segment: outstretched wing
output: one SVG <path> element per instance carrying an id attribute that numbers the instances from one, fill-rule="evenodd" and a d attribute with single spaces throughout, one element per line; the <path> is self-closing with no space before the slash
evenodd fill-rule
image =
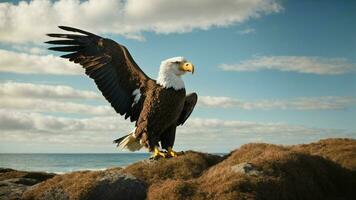
<path id="1" fill-rule="evenodd" d="M 192 112 L 197 102 L 197 100 L 198 98 L 196 93 L 191 93 L 186 96 L 184 106 L 183 111 L 182 111 L 178 121 L 177 120 L 177 125 L 183 125 L 187 119 L 188 119 Z"/>
<path id="2" fill-rule="evenodd" d="M 51 37 L 60 38 L 60 39 L 45 42 L 49 44 L 58 45 L 58 46 L 48 48 L 55 51 L 67 52 L 68 54 L 63 55 L 60 57 L 66 58 L 75 63 L 79 63 L 84 68 L 87 75 L 94 80 L 97 86 L 104 96 L 110 103 L 117 113 L 122 115 L 126 114 L 125 118 L 130 117 L 131 121 L 136 121 L 140 112 L 137 108 L 139 103 L 142 90 L 146 83 L 150 79 L 139 67 L 135 62 L 128 51 L 125 47 L 109 39 L 103 38 L 94 34 L 85 31 L 70 27 L 63 26 L 59 26 L 61 29 L 72 32 L 81 33 L 79 34 L 46 34 Z"/>

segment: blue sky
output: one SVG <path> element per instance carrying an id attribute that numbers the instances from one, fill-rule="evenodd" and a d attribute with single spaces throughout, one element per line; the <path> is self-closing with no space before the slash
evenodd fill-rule
<path id="1" fill-rule="evenodd" d="M 291 144 L 309 142 L 328 137 L 356 137 L 356 75 L 356 27 L 353 22 L 356 17 L 356 3 L 351 1 L 279 1 L 267 0 L 251 5 L 231 11 L 223 6 L 216 8 L 216 16 L 210 16 L 209 12 L 198 10 L 192 13 L 187 10 L 188 15 L 192 14 L 191 19 L 161 21 L 165 15 L 147 10 L 140 8 L 137 2 L 123 2 L 124 9 L 142 9 L 147 12 L 147 24 L 139 24 L 134 20 L 130 23 L 125 21 L 128 30 L 118 33 L 117 24 L 106 21 L 107 25 L 87 24 L 85 16 L 75 25 L 110 38 L 128 47 L 132 55 L 141 68 L 152 78 L 156 78 L 160 61 L 173 56 L 184 56 L 196 65 L 195 75 L 186 75 L 184 79 L 187 91 L 195 91 L 201 97 L 188 125 L 179 129 L 176 144 L 178 149 L 192 149 L 213 152 L 227 152 L 247 142 L 269 142 L 283 144 Z M 56 10 L 55 2 L 39 5 L 38 1 L 30 1 L 21 6 L 16 2 L 0 3 L 0 15 L 5 14 L 5 23 L 1 21 L 0 52 L 8 58 L 0 64 L 0 94 L 6 96 L 7 100 L 2 99 L 2 124 L 5 128 L 1 131 L 0 152 L 118 152 L 111 143 L 111 140 L 126 133 L 133 127 L 112 113 L 108 114 L 87 113 L 78 111 L 49 111 L 39 105 L 38 101 L 48 99 L 68 104 L 69 102 L 94 106 L 108 106 L 102 98 L 83 95 L 74 98 L 61 90 L 52 97 L 44 92 L 38 86 L 69 87 L 78 91 L 91 91 L 98 94 L 95 84 L 88 78 L 76 72 L 44 72 L 40 69 L 50 67 L 55 62 L 61 62 L 55 67 L 59 67 L 66 61 L 48 60 L 46 56 L 54 53 L 43 50 L 47 47 L 41 43 L 46 39 L 40 33 L 36 20 L 31 20 L 31 13 L 21 13 L 30 19 L 25 21 L 28 28 L 15 28 L 22 21 L 12 9 L 17 8 L 48 8 Z M 101 128 L 67 129 L 73 123 L 84 123 L 93 118 L 100 118 L 105 122 L 109 119 L 118 124 L 118 130 Z M 39 19 L 44 22 L 45 31 L 59 31 L 55 27 L 67 21 Z M 169 10 L 171 6 L 158 1 L 153 1 L 155 9 L 159 11 Z M 36 69 L 24 74 L 22 70 L 26 64 L 37 64 Z M 43 96 L 26 95 L 26 87 L 30 87 Z M 20 106 L 15 103 L 24 98 L 28 99 L 30 107 Z M 200 2 L 203 8 L 215 10 L 213 6 L 207 2 Z M 86 1 L 73 1 L 73 8 L 82 6 Z M 41 66 L 32 59 L 45 59 L 46 65 Z M 99 12 L 94 17 L 106 19 L 104 14 Z M 27 54 L 20 60 L 15 59 L 18 54 Z M 98 138 L 86 142 L 87 138 L 94 135 Z M 16 40 L 9 36 L 29 38 Z M 45 125 L 39 123 L 54 123 L 53 127 Z M 226 1 L 238 4 L 244 1 Z M 129 29 L 131 24 L 135 24 L 133 30 Z M 220 16 L 229 16 L 230 21 Z M 43 16 L 52 15 L 46 11 Z M 221 21 L 216 21 L 216 17 L 221 17 Z M 128 16 L 134 19 L 141 16 Z M 231 67 L 224 70 L 223 65 Z M 94 5 L 99 1 L 90 1 Z M 200 18 L 205 20 L 195 23 Z M 107 1 L 108 6 L 113 1 Z"/>

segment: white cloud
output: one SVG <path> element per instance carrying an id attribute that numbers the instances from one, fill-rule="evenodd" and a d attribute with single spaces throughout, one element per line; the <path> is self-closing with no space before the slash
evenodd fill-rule
<path id="1" fill-rule="evenodd" d="M 4 109 L 0 109 L 0 125 L 3 131 L 7 130 L 20 131 L 34 131 L 41 132 L 45 134 L 60 132 L 63 134 L 71 134 L 71 132 L 95 132 L 100 131 L 104 132 L 120 130 L 122 125 L 127 123 L 123 120 L 117 120 L 121 117 L 112 116 L 104 117 L 96 117 L 81 119 L 58 117 L 43 114 L 22 112 L 12 110 Z"/>
<path id="2" fill-rule="evenodd" d="M 53 85 L 35 84 L 31 83 L 9 82 L 0 83 L 0 95 L 4 97 L 16 97 L 21 99 L 26 98 L 37 98 L 44 99 L 42 98 L 59 99 L 103 99 L 98 93 L 91 91 L 81 90 L 77 90 L 69 86 L 63 85 Z"/>
<path id="3" fill-rule="evenodd" d="M 119 34 L 138 39 L 142 39 L 142 31 L 152 31 L 158 33 L 180 33 L 189 32 L 195 29 L 208 29 L 215 26 L 227 26 L 238 23 L 244 22 L 252 18 L 257 18 L 263 15 L 280 12 L 282 7 L 277 0 L 227 0 L 223 2 L 212 0 L 198 0 L 194 1 L 188 0 L 175 1 L 155 0 L 129 0 L 125 1 L 107 0 L 91 0 L 87 1 L 71 0 L 61 0 L 52 2 L 48 0 L 33 0 L 28 2 L 22 1 L 17 4 L 9 3 L 0 3 L 0 41 L 12 43 L 21 43 L 28 42 L 37 43 L 45 40 L 44 35 L 47 32 L 58 31 L 54 28 L 58 25 L 68 25 L 86 29 L 99 33 L 112 33 Z"/>
<path id="4" fill-rule="evenodd" d="M 12 46 L 11 44 L 11 49 L 16 50 L 16 51 L 30 54 L 35 55 L 44 55 L 48 53 L 47 50 L 44 45 L 39 45 L 35 46 L 28 44 L 13 44 Z"/>
<path id="5" fill-rule="evenodd" d="M 1 126 L 0 136 L 2 139 L 0 143 L 6 144 L 10 143 L 14 144 L 34 146 L 41 146 L 41 152 L 52 152 L 51 145 L 60 145 L 59 152 L 67 152 L 66 149 L 74 146 L 74 152 L 83 152 L 84 149 L 90 149 L 84 152 L 102 152 L 101 146 L 114 152 L 116 149 L 112 142 L 115 139 L 128 133 L 133 127 L 128 121 L 124 121 L 121 117 L 116 116 L 94 117 L 81 119 L 77 118 L 69 118 L 53 116 L 36 113 L 20 112 L 12 110 L 0 109 L 0 128 Z M 6 150 L 12 152 L 17 152 L 16 148 L 12 148 L 12 150 Z M 30 148 L 25 152 L 33 152 Z"/>
<path id="6" fill-rule="evenodd" d="M 20 53 L 6 50 L 0 50 L 0 72 L 10 72 L 24 74 L 46 74 L 69 75 L 82 74 L 85 72 L 80 65 L 75 64 L 57 56 L 51 55 L 36 55 L 24 53 Z"/>
<path id="7" fill-rule="evenodd" d="M 255 29 L 251 28 L 246 28 L 246 29 L 238 31 L 238 32 L 240 35 L 244 35 L 252 33 L 255 33 L 257 31 Z"/>
<path id="8" fill-rule="evenodd" d="M 82 104 L 83 100 L 89 99 L 94 100 L 100 99 L 100 95 L 91 91 L 80 91 L 68 86 L 60 85 L 50 85 L 10 82 L 0 83 L 0 108 L 0 134 L 1 140 L 0 145 L 7 144 L 21 144 L 25 142 L 28 147 L 37 146 L 40 151 L 65 152 L 67 147 L 72 152 L 113 152 L 117 151 L 111 141 L 127 133 L 132 129 L 134 124 L 124 120 L 122 116 L 117 115 L 110 106 L 98 106 Z M 193 148 L 194 150 L 216 152 L 227 152 L 244 143 L 252 142 L 293 143 L 308 142 L 327 137 L 355 137 L 355 133 L 343 130 L 325 129 L 292 125 L 284 123 L 265 123 L 249 121 L 193 118 L 189 118 L 185 125 L 178 128 L 175 149 L 180 150 Z M 236 106 L 236 100 L 225 97 L 200 97 L 199 105 L 203 105 L 201 100 L 206 101 L 204 106 L 214 106 L 229 105 L 226 107 L 247 106 L 240 102 Z M 58 113 L 56 112 L 86 114 L 81 118 L 61 117 L 42 113 Z M 265 109 L 264 103 L 251 106 L 257 109 Z M 5 151 L 16 152 L 16 148 L 6 148 Z M 340 99 L 341 104 L 350 101 L 346 99 Z M 311 102 L 311 107 L 321 102 Z M 308 109 L 306 103 L 302 103 L 302 107 Z M 51 149 L 52 145 L 57 146 L 57 150 Z"/>
<path id="9" fill-rule="evenodd" d="M 5 82 L 0 84 L 0 94 L 3 98 L 0 99 L 0 107 L 9 109 L 36 112 L 71 113 L 91 115 L 105 115 L 110 116 L 115 114 L 113 109 L 98 92 L 83 90 L 78 90 L 72 87 L 64 85 L 51 85 L 15 82 Z M 257 100 L 253 101 L 245 101 L 228 97 L 210 96 L 199 96 L 198 105 L 202 107 L 231 108 L 237 108 L 249 110 L 270 110 L 281 109 L 304 110 L 331 110 L 348 108 L 356 105 L 356 99 L 352 97 L 322 96 L 324 97 L 304 97 L 288 99 Z M 98 100 L 99 105 L 92 105 L 86 104 L 85 100 Z"/>
<path id="10" fill-rule="evenodd" d="M 233 107 L 242 109 L 251 110 L 262 110 L 283 109 L 306 110 L 327 110 L 344 109 L 356 105 L 356 98 L 352 97 L 325 96 L 319 97 L 304 97 L 289 99 L 260 100 L 252 101 L 245 101 L 228 97 L 201 96 L 198 101 L 198 105 L 205 107 L 210 107 L 231 108 Z"/>
<path id="11" fill-rule="evenodd" d="M 219 132 L 227 134 L 232 134 L 236 133 L 243 134 L 278 134 L 276 135 L 283 134 L 310 134 L 318 132 L 320 130 L 313 128 L 309 128 L 302 126 L 291 125 L 284 123 L 263 123 L 248 121 L 231 120 L 213 119 L 196 118 L 192 118 L 187 122 L 186 126 L 181 129 L 183 129 L 183 133 L 187 134 L 191 134 L 192 130 L 195 130 L 199 132 L 203 129 L 208 131 L 204 131 L 205 133 L 213 131 L 217 133 Z"/>
<path id="12" fill-rule="evenodd" d="M 258 56 L 252 59 L 243 61 L 237 64 L 223 64 L 218 67 L 226 71 L 248 71 L 271 70 L 290 71 L 302 73 L 308 73 L 322 75 L 335 75 L 348 73 L 352 73 L 356 72 L 356 65 L 350 62 L 344 58 L 328 58 L 318 57 L 296 56 Z"/>
<path id="13" fill-rule="evenodd" d="M 325 138 L 336 137 L 343 137 L 356 138 L 356 132 L 338 129 L 332 129 L 308 127 L 283 123 L 265 123 L 249 121 L 228 120 L 216 119 L 190 118 L 184 126 L 177 129 L 177 146 L 185 148 L 191 148 L 192 146 L 197 150 L 215 152 L 228 152 L 240 146 L 240 145 L 252 142 L 264 142 L 278 144 L 290 144 L 307 143 Z"/>
<path id="14" fill-rule="evenodd" d="M 111 142 L 112 140 L 129 132 L 133 128 L 133 124 L 123 120 L 121 117 L 96 117 L 81 119 L 58 117 L 35 113 L 26 113 L 2 109 L 0 109 L 0 126 L 2 129 L 0 136 L 3 142 L 20 143 L 28 141 L 30 138 L 32 144 L 46 143 L 46 145 L 61 144 L 64 148 L 68 146 L 77 145 L 74 151 L 82 151 L 82 149 L 88 149 L 93 152 L 98 151 L 102 151 L 101 147 L 112 152 L 117 150 Z M 332 137 L 355 137 L 355 133 L 350 132 L 343 130 L 316 128 L 292 125 L 283 123 L 263 123 L 247 121 L 194 118 L 190 118 L 184 126 L 178 127 L 175 149 L 179 150 L 191 148 L 197 150 L 215 152 L 226 152 L 238 147 L 241 144 L 249 142 L 261 142 L 284 143 L 284 144 L 306 142 L 314 141 L 321 138 Z"/>
<path id="15" fill-rule="evenodd" d="M 81 119 L 58 117 L 35 113 L 27 113 L 4 109 L 0 109 L 0 124 L 3 130 L 15 130 L 26 131 L 30 130 L 41 131 L 48 133 L 59 131 L 63 132 L 64 131 L 69 134 L 70 131 L 87 132 L 95 131 L 96 132 L 103 132 L 120 130 L 121 124 L 128 124 L 130 123 L 125 121 L 120 117 L 113 116 L 107 117 L 96 117 Z M 191 134 L 194 132 L 201 132 L 203 129 L 205 133 L 220 131 L 228 131 L 230 133 L 263 133 L 267 134 L 271 133 L 282 134 L 307 133 L 314 133 L 317 129 L 302 127 L 304 126 L 295 126 L 282 123 L 262 123 L 245 121 L 231 120 L 212 119 L 194 118 L 190 118 L 185 125 L 180 128 L 182 134 Z"/>
<path id="16" fill-rule="evenodd" d="M 228 97 L 206 96 L 199 96 L 198 100 L 198 104 L 199 106 L 208 107 L 219 107 L 223 108 L 236 107 L 243 107 L 241 106 L 244 103 L 239 100 Z"/>
<path id="17" fill-rule="evenodd" d="M 48 85 L 27 83 L 11 82 L 7 82 L 3 83 L 0 83 L 0 94 L 2 97 L 0 100 L 0 107 L 8 109 L 36 112 L 70 113 L 92 115 L 101 115 L 112 116 L 116 114 L 113 108 L 107 105 L 89 105 L 82 102 L 86 100 L 102 100 L 99 102 L 108 104 L 101 95 L 93 91 L 77 90 L 69 86 L 61 85 Z"/>
<path id="18" fill-rule="evenodd" d="M 89 105 L 80 103 L 68 102 L 64 102 L 55 100 L 51 100 L 22 98 L 2 98 L 0 101 L 0 107 L 8 109 L 19 110 L 34 112 L 69 113 L 79 114 L 94 115 L 105 115 L 114 116 L 115 112 L 113 108 L 109 106 L 97 105 Z"/>

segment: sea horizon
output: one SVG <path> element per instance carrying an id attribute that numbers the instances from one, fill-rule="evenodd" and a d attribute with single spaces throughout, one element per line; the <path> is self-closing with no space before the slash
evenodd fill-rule
<path id="1" fill-rule="evenodd" d="M 97 170 L 104 170 L 109 168 L 118 167 L 124 167 L 135 162 L 142 160 L 148 159 L 151 155 L 148 153 L 0 153 L 0 168 L 9 168 L 18 170 L 31 171 L 37 171 L 60 174 L 77 171 L 81 171 L 88 170 L 92 171 Z"/>
<path id="2" fill-rule="evenodd" d="M 151 155 L 150 153 L 139 153 L 131 152 L 125 153 L 120 152 L 116 153 L 0 153 L 0 168 L 9 168 L 17 170 L 30 171 L 36 171 L 43 172 L 60 174 L 78 171 L 91 170 L 89 171 L 104 170 L 109 168 L 120 167 L 125 167 L 135 162 L 143 160 L 149 159 Z M 213 153 L 219 155 L 224 155 L 227 153 Z"/>

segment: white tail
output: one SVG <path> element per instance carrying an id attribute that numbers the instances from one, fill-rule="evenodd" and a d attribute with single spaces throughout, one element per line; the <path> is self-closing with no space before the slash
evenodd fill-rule
<path id="1" fill-rule="evenodd" d="M 117 142 L 117 147 L 121 148 L 122 149 L 128 149 L 130 151 L 137 151 L 141 149 L 143 147 L 138 139 L 134 136 L 136 127 L 134 130 L 127 135 L 114 141 L 116 144 Z"/>

